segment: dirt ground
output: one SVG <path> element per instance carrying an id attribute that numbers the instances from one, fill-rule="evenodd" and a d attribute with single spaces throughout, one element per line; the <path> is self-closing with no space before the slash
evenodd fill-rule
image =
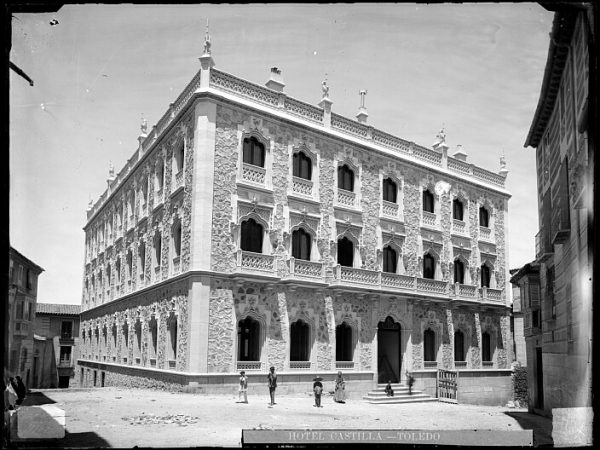
<path id="1" fill-rule="evenodd" d="M 236 403 L 238 396 L 216 396 L 137 389 L 127 390 L 118 388 L 106 387 L 90 389 L 42 390 L 31 393 L 26 400 L 25 405 L 52 403 L 65 410 L 67 437 L 51 442 L 52 447 L 117 447 L 121 448 L 144 447 L 241 447 L 242 429 L 266 428 L 281 429 L 359 429 L 486 430 L 510 430 L 533 429 L 535 442 L 539 445 L 551 444 L 551 422 L 547 419 L 527 413 L 526 409 L 451 404 L 438 402 L 405 404 L 371 404 L 361 400 L 351 400 L 343 404 L 335 403 L 331 396 L 324 396 L 322 404 L 324 408 L 314 408 L 312 396 L 278 396 L 274 407 L 268 406 L 268 393 L 261 397 L 250 395 L 248 404 Z M 23 442 L 17 447 L 50 446 L 46 443 Z M 171 423 L 156 419 L 166 417 Z M 154 419 L 146 418 L 153 413 Z"/>

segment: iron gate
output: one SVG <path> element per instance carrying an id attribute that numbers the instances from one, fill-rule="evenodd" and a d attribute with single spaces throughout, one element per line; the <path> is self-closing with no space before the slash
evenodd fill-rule
<path id="1" fill-rule="evenodd" d="M 457 394 L 458 388 L 458 372 L 444 369 L 438 369 L 437 376 L 437 389 L 436 389 L 438 400 L 441 401 L 453 403 L 458 403 L 458 398 Z"/>

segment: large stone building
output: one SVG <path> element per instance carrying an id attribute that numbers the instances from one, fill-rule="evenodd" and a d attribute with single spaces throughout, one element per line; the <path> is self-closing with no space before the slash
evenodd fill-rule
<path id="1" fill-rule="evenodd" d="M 7 373 L 12 377 L 19 375 L 28 387 L 31 380 L 34 326 L 37 298 L 38 277 L 45 270 L 27 258 L 15 249 L 10 246 L 9 251 L 9 270 L 8 279 L 9 283 L 8 300 L 8 310 L 4 320 L 8 338 L 6 344 L 6 348 L 8 359 Z"/>
<path id="2" fill-rule="evenodd" d="M 533 410 L 555 418 L 553 428 L 568 430 L 570 442 L 586 442 L 592 432 L 576 435 L 582 424 L 591 427 L 592 378 L 592 331 L 593 235 L 594 175 L 593 168 L 597 123 L 597 50 L 594 35 L 594 5 L 557 5 L 552 29 L 548 56 L 539 103 L 524 146 L 536 147 L 539 222 L 540 230 L 536 237 L 536 261 L 515 275 L 515 281 L 540 292 L 539 299 L 526 306 L 527 327 L 532 331 L 527 340 L 528 367 L 531 373 L 529 391 L 534 394 Z"/>
<path id="3" fill-rule="evenodd" d="M 498 174 L 467 163 L 464 151 L 449 157 L 443 132 L 430 149 L 367 126 L 364 102 L 355 121 L 333 113 L 326 83 L 318 107 L 286 96 L 281 72 L 274 67 L 265 88 L 215 69 L 208 42 L 197 74 L 150 132 L 143 124 L 138 150 L 118 174 L 111 173 L 107 191 L 88 209 L 81 326 L 82 346 L 78 368 L 83 385 L 184 385 L 203 391 L 234 392 L 239 369 L 250 373 L 250 389 L 263 393 L 267 368 L 276 366 L 283 392 L 308 390 L 315 373 L 330 379 L 338 369 L 344 372 L 352 392 L 363 395 L 379 381 L 403 381 L 408 370 L 415 375 L 418 387 L 435 396 L 437 368 L 460 369 L 462 401 L 502 404 L 511 398 L 507 244 L 507 205 L 510 194 L 503 188 L 507 172 L 503 164 Z"/>

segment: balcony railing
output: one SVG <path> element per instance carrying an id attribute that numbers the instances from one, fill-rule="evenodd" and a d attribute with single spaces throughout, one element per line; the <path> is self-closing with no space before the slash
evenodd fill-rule
<path id="1" fill-rule="evenodd" d="M 295 277 L 321 279 L 324 277 L 324 266 L 322 262 L 316 262 L 293 258 L 288 259 L 288 265 L 290 277 L 295 278 Z"/>
<path id="2" fill-rule="evenodd" d="M 424 278 L 417 278 L 417 290 L 421 292 L 425 292 L 439 294 L 448 294 L 448 282 L 439 280 Z"/>
<path id="3" fill-rule="evenodd" d="M 390 202 L 383 200 L 382 203 L 382 215 L 386 217 L 398 218 L 399 205 L 396 203 Z"/>
<path id="4" fill-rule="evenodd" d="M 238 372 L 243 370 L 246 371 L 250 371 L 254 370 L 258 371 L 261 370 L 261 361 L 238 361 L 236 365 L 236 368 Z"/>
<path id="5" fill-rule="evenodd" d="M 426 211 L 422 211 L 422 225 L 425 226 L 435 227 L 436 225 L 436 215 L 437 214 Z"/>
<path id="6" fill-rule="evenodd" d="M 265 272 L 273 274 L 275 271 L 275 255 L 268 255 L 246 251 L 238 250 L 237 255 L 237 265 L 240 270 L 252 272 L 256 271 L 261 272 Z"/>
<path id="7" fill-rule="evenodd" d="M 481 240 L 492 241 L 492 231 L 490 228 L 481 226 L 479 227 L 480 233 L 480 238 Z"/>
<path id="8" fill-rule="evenodd" d="M 469 299 L 478 299 L 478 294 L 477 287 L 473 285 L 468 285 L 457 283 L 454 284 L 455 292 L 455 296 L 457 297 Z"/>
<path id="9" fill-rule="evenodd" d="M 263 185 L 265 184 L 266 172 L 264 168 L 250 164 L 243 163 L 242 168 L 242 180 Z"/>
<path id="10" fill-rule="evenodd" d="M 180 188 L 183 187 L 184 181 L 184 173 L 182 168 L 181 170 L 175 174 L 175 176 L 173 182 L 172 191 L 175 191 Z"/>
<path id="11" fill-rule="evenodd" d="M 292 190 L 294 193 L 299 194 L 310 197 L 312 197 L 313 191 L 313 181 L 302 178 L 297 177 L 293 177 Z"/>
<path id="12" fill-rule="evenodd" d="M 466 224 L 465 222 L 461 220 L 453 219 L 453 224 L 452 222 L 453 228 L 453 232 L 459 234 L 466 234 Z"/>
<path id="13" fill-rule="evenodd" d="M 484 301 L 497 302 L 501 302 L 502 300 L 502 291 L 503 290 L 484 287 L 482 288 L 481 289 L 481 297 Z"/>
<path id="14" fill-rule="evenodd" d="M 310 369 L 311 367 L 311 362 L 309 361 L 290 361 L 290 369 Z"/>
<path id="15" fill-rule="evenodd" d="M 416 290 L 416 277 L 413 277 L 394 273 L 382 272 L 381 275 L 381 287 L 389 287 L 410 290 Z"/>
<path id="16" fill-rule="evenodd" d="M 342 206 L 355 207 L 356 198 L 356 194 L 353 192 L 338 188 L 337 191 L 337 203 Z"/>
<path id="17" fill-rule="evenodd" d="M 177 256 L 173 258 L 173 267 L 172 265 L 174 275 L 179 274 L 181 269 L 181 263 L 180 256 Z"/>
<path id="18" fill-rule="evenodd" d="M 354 369 L 354 362 L 352 361 L 336 361 L 335 363 L 335 367 L 336 369 L 345 370 L 350 370 Z"/>
<path id="19" fill-rule="evenodd" d="M 372 286 L 380 285 L 380 272 L 376 271 L 357 268 L 342 266 L 338 264 L 335 268 L 334 272 L 336 280 L 342 282 Z"/>

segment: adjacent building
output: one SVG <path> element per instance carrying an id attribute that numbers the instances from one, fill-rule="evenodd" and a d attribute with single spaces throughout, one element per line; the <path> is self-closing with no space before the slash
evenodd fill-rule
<path id="1" fill-rule="evenodd" d="M 594 5 L 557 5 L 551 35 L 551 39 L 540 98 L 525 145 L 536 148 L 539 223 L 540 228 L 536 238 L 536 259 L 517 278 L 531 287 L 539 282 L 539 305 L 532 296 L 530 329 L 532 334 L 528 338 L 528 367 L 534 369 L 529 390 L 538 396 L 530 407 L 542 414 L 561 417 L 575 429 L 582 423 L 591 425 L 590 416 L 583 420 L 581 414 L 589 414 L 584 410 L 571 409 L 579 407 L 592 407 L 592 336 L 593 310 L 592 306 L 593 258 L 592 244 L 594 234 L 593 217 L 594 157 L 598 119 L 595 99 L 597 98 L 597 51 L 594 34 Z"/>
<path id="2" fill-rule="evenodd" d="M 442 131 L 431 148 L 393 136 L 368 125 L 364 98 L 355 120 L 334 113 L 328 85 L 323 81 L 321 102 L 316 106 L 286 96 L 281 71 L 273 67 L 265 87 L 215 69 L 208 38 L 199 71 L 151 131 L 143 124 L 137 151 L 116 175 L 111 168 L 107 190 L 87 210 L 81 321 L 81 348 L 77 369 L 82 385 L 159 385 L 217 392 L 234 391 L 240 369 L 250 375 L 250 388 L 262 391 L 267 368 L 275 365 L 283 392 L 309 390 L 315 373 L 329 378 L 342 369 L 354 393 L 365 394 L 376 382 L 404 382 L 408 370 L 417 380 L 415 387 L 435 396 L 437 369 L 460 370 L 462 402 L 501 404 L 512 398 L 507 216 L 509 194 L 505 188 L 506 167 L 496 173 L 470 164 L 460 148 L 451 156 Z"/>
<path id="3" fill-rule="evenodd" d="M 45 270 L 10 246 L 9 251 L 9 275 L 8 313 L 5 319 L 5 326 L 8 332 L 8 339 L 6 347 L 8 354 L 8 374 L 13 377 L 19 375 L 28 387 L 31 380 L 34 326 L 37 298 L 37 291 L 38 277 Z"/>
<path id="4" fill-rule="evenodd" d="M 518 284 L 513 284 L 512 291 L 512 298 L 511 331 L 513 346 L 513 361 L 517 362 L 523 366 L 527 366 L 526 346 L 524 324 L 525 326 L 525 309 L 523 305 L 523 300 L 525 299 Z M 520 269 L 513 269 L 509 271 L 512 278 Z M 511 283 L 514 281 L 511 277 Z"/>
<path id="5" fill-rule="evenodd" d="M 78 355 L 80 305 L 38 303 L 37 308 L 35 322 L 33 374 L 31 387 L 46 388 L 67 388 L 77 384 L 79 380 L 75 378 L 75 365 Z"/>

